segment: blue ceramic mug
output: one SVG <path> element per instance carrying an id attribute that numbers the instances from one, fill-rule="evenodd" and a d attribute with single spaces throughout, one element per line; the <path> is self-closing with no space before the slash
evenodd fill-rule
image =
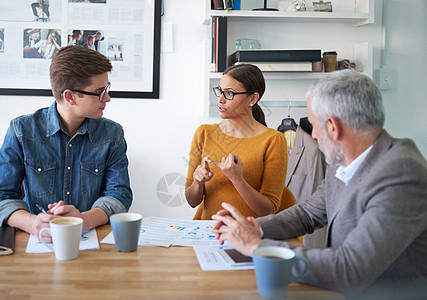
<path id="1" fill-rule="evenodd" d="M 122 252 L 132 252 L 137 250 L 138 242 L 142 220 L 142 216 L 140 214 L 132 213 L 118 213 L 120 214 L 115 214 L 110 217 L 110 221 L 113 233 L 117 251 Z"/>
<path id="2" fill-rule="evenodd" d="M 308 270 L 308 262 L 304 259 L 296 256 L 294 251 L 288 248 L 273 246 L 261 247 L 255 250 L 253 254 L 253 258 L 258 289 L 260 295 L 265 298 L 274 299 L 282 299 L 286 296 L 288 284 L 304 276 Z M 299 260 L 303 262 L 304 268 L 302 272 L 297 276 L 293 276 L 291 271 L 296 260 Z"/>

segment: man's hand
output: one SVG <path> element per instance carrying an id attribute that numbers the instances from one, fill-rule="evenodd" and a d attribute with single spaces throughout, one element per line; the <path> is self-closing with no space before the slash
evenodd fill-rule
<path id="1" fill-rule="evenodd" d="M 60 201 L 56 203 L 50 204 L 48 206 L 49 211 L 48 212 L 56 216 L 65 217 L 78 217 L 83 218 L 81 213 L 80 212 L 74 205 L 65 205 L 63 200 Z"/>
<path id="2" fill-rule="evenodd" d="M 211 218 L 218 221 L 212 229 L 221 245 L 222 245 L 226 239 L 233 247 L 246 256 L 252 256 L 253 251 L 257 248 L 261 240 L 261 236 L 259 223 L 252 217 L 245 217 L 233 206 L 227 203 L 222 203 L 223 209 L 213 216 Z"/>
<path id="3" fill-rule="evenodd" d="M 82 217 L 80 212 L 72 205 L 64 205 L 64 201 L 59 201 L 58 203 L 48 204 L 48 209 L 47 213 L 41 213 L 36 216 L 35 217 L 30 233 L 34 235 L 39 239 L 39 233 L 42 228 L 48 228 L 50 227 L 49 223 L 50 221 L 59 217 L 70 216 L 78 217 Z M 42 233 L 43 240 L 47 243 L 51 243 L 52 239 L 51 235 L 46 231 Z"/>
<path id="4" fill-rule="evenodd" d="M 40 241 L 39 236 L 39 232 L 40 232 L 42 228 L 48 228 L 50 227 L 49 222 L 57 217 L 48 212 L 47 214 L 43 213 L 38 214 L 35 218 L 30 234 L 32 234 L 37 237 Z M 45 231 L 42 235 L 43 239 L 46 243 L 52 243 L 52 238 L 49 233 Z"/>
<path id="5" fill-rule="evenodd" d="M 50 213 L 57 217 L 78 217 L 83 219 L 83 231 L 85 231 L 107 223 L 108 223 L 109 219 L 108 215 L 106 213 L 102 208 L 96 207 L 88 211 L 83 212 L 83 213 L 78 210 L 74 205 L 65 205 L 63 200 L 59 201 L 59 202 L 47 205 L 49 209 L 48 213 Z"/>

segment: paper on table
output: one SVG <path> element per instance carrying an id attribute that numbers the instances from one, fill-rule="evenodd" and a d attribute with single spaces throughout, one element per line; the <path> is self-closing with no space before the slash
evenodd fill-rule
<path id="1" fill-rule="evenodd" d="M 142 222 L 138 245 L 151 246 L 160 246 L 164 247 L 175 246 L 184 246 L 207 245 L 219 246 L 219 242 L 215 239 L 215 235 L 211 231 L 211 230 L 216 221 L 204 220 L 184 220 L 150 217 L 144 217 Z M 115 244 L 113 233 L 111 232 L 100 242 L 102 243 Z"/>
<path id="2" fill-rule="evenodd" d="M 254 269 L 254 265 L 236 266 L 232 266 L 227 263 L 221 256 L 218 251 L 218 250 L 222 248 L 226 248 L 231 249 L 232 247 L 211 246 L 199 245 L 193 247 L 202 270 L 206 271 L 229 270 L 237 270 Z"/>
<path id="3" fill-rule="evenodd" d="M 83 234 L 82 233 L 82 237 L 80 241 L 79 250 L 98 249 L 99 249 L 99 245 L 97 236 L 96 231 L 96 229 L 91 229 L 91 230 Z M 39 253 L 52 252 L 54 251 L 48 248 L 37 239 L 34 235 L 30 235 L 27 245 L 26 252 L 29 253 Z"/>
<path id="4" fill-rule="evenodd" d="M 192 220 L 193 228 L 176 239 L 172 246 L 187 246 L 206 245 L 219 246 L 218 240 L 216 240 L 215 235 L 210 231 L 216 222 L 217 221 L 205 220 Z"/>
<path id="5" fill-rule="evenodd" d="M 186 233 L 194 226 L 192 220 L 182 220 L 162 218 L 152 217 L 143 217 L 138 243 L 138 245 L 149 246 L 157 246 L 168 247 L 172 245 L 175 241 L 179 237 Z M 113 244 L 115 243 L 113 234 L 111 231 L 100 243 L 106 243 Z"/>

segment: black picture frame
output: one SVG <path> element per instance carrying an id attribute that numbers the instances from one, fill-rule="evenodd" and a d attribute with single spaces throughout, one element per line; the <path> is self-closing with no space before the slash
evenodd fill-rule
<path id="1" fill-rule="evenodd" d="M 152 47 L 153 45 L 152 61 L 153 65 L 152 70 L 152 86 L 150 90 L 132 91 L 114 90 L 114 83 L 109 95 L 114 98 L 130 98 L 153 99 L 159 99 L 160 79 L 160 55 L 161 33 L 161 10 L 162 0 L 154 0 L 153 42 Z M 21 87 L 17 88 L 2 87 L 0 83 L 0 95 L 21 96 L 53 96 L 51 89 L 38 89 Z"/>

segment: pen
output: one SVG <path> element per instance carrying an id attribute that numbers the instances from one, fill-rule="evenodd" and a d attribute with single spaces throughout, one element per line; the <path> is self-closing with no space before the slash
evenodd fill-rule
<path id="1" fill-rule="evenodd" d="M 36 203 L 37 204 L 35 204 L 38 209 L 45 214 L 47 214 L 46 210 L 41 206 L 40 205 Z"/>

